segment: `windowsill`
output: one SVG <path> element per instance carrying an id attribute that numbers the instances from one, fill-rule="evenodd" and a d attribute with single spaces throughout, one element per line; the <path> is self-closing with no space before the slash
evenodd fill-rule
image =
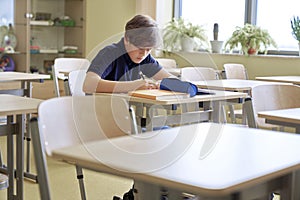
<path id="1" fill-rule="evenodd" d="M 207 54 L 211 55 L 228 56 L 233 56 L 250 57 L 263 57 L 268 58 L 266 57 L 275 58 L 286 58 L 290 59 L 292 58 L 296 59 L 300 59 L 298 52 L 292 51 L 283 51 L 279 52 L 275 51 L 273 52 L 269 52 L 266 54 L 261 53 L 253 55 L 245 55 L 237 53 L 214 53 L 203 51 L 195 51 L 189 52 L 180 51 L 176 52 L 172 52 L 172 53 L 177 54 Z"/>

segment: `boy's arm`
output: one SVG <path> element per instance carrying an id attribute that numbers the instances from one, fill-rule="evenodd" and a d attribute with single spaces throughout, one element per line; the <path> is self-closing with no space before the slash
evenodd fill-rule
<path id="1" fill-rule="evenodd" d="M 127 92 L 136 90 L 141 89 L 156 89 L 156 86 L 152 84 L 147 84 L 149 83 L 145 80 L 139 79 L 140 80 L 130 81 L 112 81 L 101 79 L 96 73 L 92 72 L 87 72 L 83 87 L 83 91 L 88 94 L 97 93 L 127 93 Z"/>

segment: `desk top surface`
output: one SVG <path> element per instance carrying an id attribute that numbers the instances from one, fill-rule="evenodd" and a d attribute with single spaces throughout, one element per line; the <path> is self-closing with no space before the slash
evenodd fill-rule
<path id="1" fill-rule="evenodd" d="M 300 125 L 300 108 L 290 108 L 292 109 L 288 109 L 274 110 L 258 112 L 258 116 L 264 118 L 272 120 L 280 121 L 285 122 L 291 123 L 295 123 Z"/>
<path id="2" fill-rule="evenodd" d="M 203 102 L 208 101 L 227 100 L 247 97 L 247 93 L 235 92 L 224 91 L 214 90 L 206 90 L 212 93 L 211 94 L 197 95 L 193 97 L 189 98 L 182 98 L 178 99 L 176 98 L 160 100 L 153 100 L 145 98 L 135 97 L 130 96 L 126 94 L 119 94 L 101 93 L 97 93 L 94 95 L 114 95 L 123 97 L 133 102 L 146 103 L 152 104 L 167 105 L 177 104 L 186 103 Z"/>
<path id="3" fill-rule="evenodd" d="M 42 74 L 35 74 L 19 72 L 1 72 L 0 75 L 0 82 L 13 81 L 22 81 L 37 80 L 46 79 L 50 79 L 50 75 Z"/>
<path id="4" fill-rule="evenodd" d="M 258 85 L 267 84 L 280 84 L 277 82 L 270 82 L 254 80 L 233 79 L 232 79 L 224 79 L 220 80 L 216 80 L 198 81 L 193 81 L 194 84 L 201 88 L 215 89 L 218 90 L 225 90 L 244 91 L 248 91 L 252 89 L 254 87 Z"/>
<path id="5" fill-rule="evenodd" d="M 132 136 L 128 136 L 112 139 L 108 141 L 95 141 L 81 145 L 60 149 L 53 152 L 53 157 L 73 162 L 85 167 L 99 171 L 153 183 L 182 189 L 184 191 L 207 195 L 227 195 L 234 191 L 255 185 L 290 172 L 300 168 L 300 159 L 299 155 L 300 147 L 300 139 L 299 135 L 284 133 L 275 133 L 267 130 L 238 127 L 230 125 L 207 123 L 196 124 L 184 126 Z"/>
<path id="6" fill-rule="evenodd" d="M 41 104 L 42 100 L 38 99 L 24 97 L 12 95 L 4 94 L 0 94 L 0 115 L 9 115 L 20 114 L 37 113 L 37 109 L 40 102 Z"/>
<path id="7" fill-rule="evenodd" d="M 257 80 L 267 81 L 271 81 L 280 82 L 287 83 L 300 84 L 300 76 L 267 76 L 265 77 L 256 77 Z"/>

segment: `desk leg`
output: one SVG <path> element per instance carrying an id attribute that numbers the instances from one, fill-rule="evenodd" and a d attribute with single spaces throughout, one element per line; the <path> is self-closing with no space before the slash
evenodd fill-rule
<path id="1" fill-rule="evenodd" d="M 134 106 L 135 108 L 135 112 L 137 124 L 138 133 L 141 133 L 142 131 L 142 122 L 141 122 L 143 118 L 143 114 L 144 106 L 142 103 L 129 102 L 130 104 L 130 106 Z"/>
<path id="2" fill-rule="evenodd" d="M 149 131 L 153 131 L 153 125 L 152 120 L 154 115 L 153 113 L 153 109 L 147 105 L 146 108 L 146 130 Z"/>
<path id="3" fill-rule="evenodd" d="M 9 185 L 7 195 L 7 199 L 13 199 L 14 195 L 14 148 L 13 133 L 8 133 L 7 136 L 7 167 L 9 179 Z M 13 122 L 13 116 L 7 116 L 7 125 L 12 124 Z"/>
<path id="4" fill-rule="evenodd" d="M 300 189 L 299 191 L 300 185 L 300 170 L 296 171 L 292 173 L 292 178 L 291 191 L 286 191 L 291 194 L 291 198 L 292 200 L 296 200 L 300 199 Z"/>
<path id="5" fill-rule="evenodd" d="M 253 100 L 249 97 L 245 99 L 243 106 L 243 113 L 246 113 L 247 123 L 248 121 L 248 126 L 251 128 L 257 128 L 257 126 L 255 118 L 253 108 L 252 101 Z"/>
<path id="6" fill-rule="evenodd" d="M 31 173 L 30 172 L 30 155 L 31 155 L 30 151 L 31 139 L 31 135 L 28 124 L 29 124 L 29 119 L 31 119 L 31 114 L 27 114 L 26 117 L 26 134 L 24 138 L 26 141 L 26 160 L 26 164 L 25 177 L 26 177 L 35 181 L 37 181 L 37 176 Z M 31 99 L 32 95 L 32 83 L 31 81 L 27 81 L 23 83 L 22 87 L 23 87 L 25 91 L 24 92 L 24 96 L 30 97 Z M 26 88 L 25 86 L 26 83 Z"/>
<path id="7" fill-rule="evenodd" d="M 23 192 L 24 168 L 24 139 L 25 121 L 25 115 L 17 115 L 17 122 L 18 128 L 17 130 L 18 132 L 16 136 L 16 140 L 17 144 L 16 149 L 16 172 L 17 190 L 17 199 L 23 199 Z"/>
<path id="8" fill-rule="evenodd" d="M 213 108 L 212 117 L 212 122 L 219 123 L 226 123 L 226 119 L 224 110 L 222 104 L 222 102 L 218 101 L 212 101 L 212 110 Z"/>

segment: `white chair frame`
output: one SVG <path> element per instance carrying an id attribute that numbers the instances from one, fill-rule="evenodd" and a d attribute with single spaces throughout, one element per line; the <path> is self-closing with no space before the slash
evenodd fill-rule
<path id="1" fill-rule="evenodd" d="M 46 200 L 51 199 L 47 169 L 46 154 L 51 157 L 53 150 L 91 141 L 105 139 L 113 137 L 117 137 L 130 134 L 137 134 L 137 130 L 134 111 L 124 99 L 120 97 L 94 95 L 96 96 L 69 96 L 49 99 L 41 103 L 38 109 L 38 118 L 32 118 L 30 122 L 30 126 L 32 133 L 32 137 L 35 159 L 37 170 L 37 177 L 40 191 L 41 199 Z M 84 186 L 82 169 L 80 166 L 76 166 L 76 171 L 80 189 L 81 198 L 86 199 Z"/>
<path id="2" fill-rule="evenodd" d="M 78 70 L 87 70 L 90 64 L 89 60 L 88 60 L 84 58 L 56 58 L 53 65 L 52 72 L 54 84 L 54 87 L 55 95 L 58 97 L 62 96 L 61 95 L 59 91 L 59 79 L 61 79 L 65 81 L 64 86 L 66 91 L 66 95 L 71 95 L 67 92 L 69 91 L 68 86 L 69 88 L 67 80 L 68 78 L 69 77 L 65 74 L 69 74 L 71 71 Z"/>

